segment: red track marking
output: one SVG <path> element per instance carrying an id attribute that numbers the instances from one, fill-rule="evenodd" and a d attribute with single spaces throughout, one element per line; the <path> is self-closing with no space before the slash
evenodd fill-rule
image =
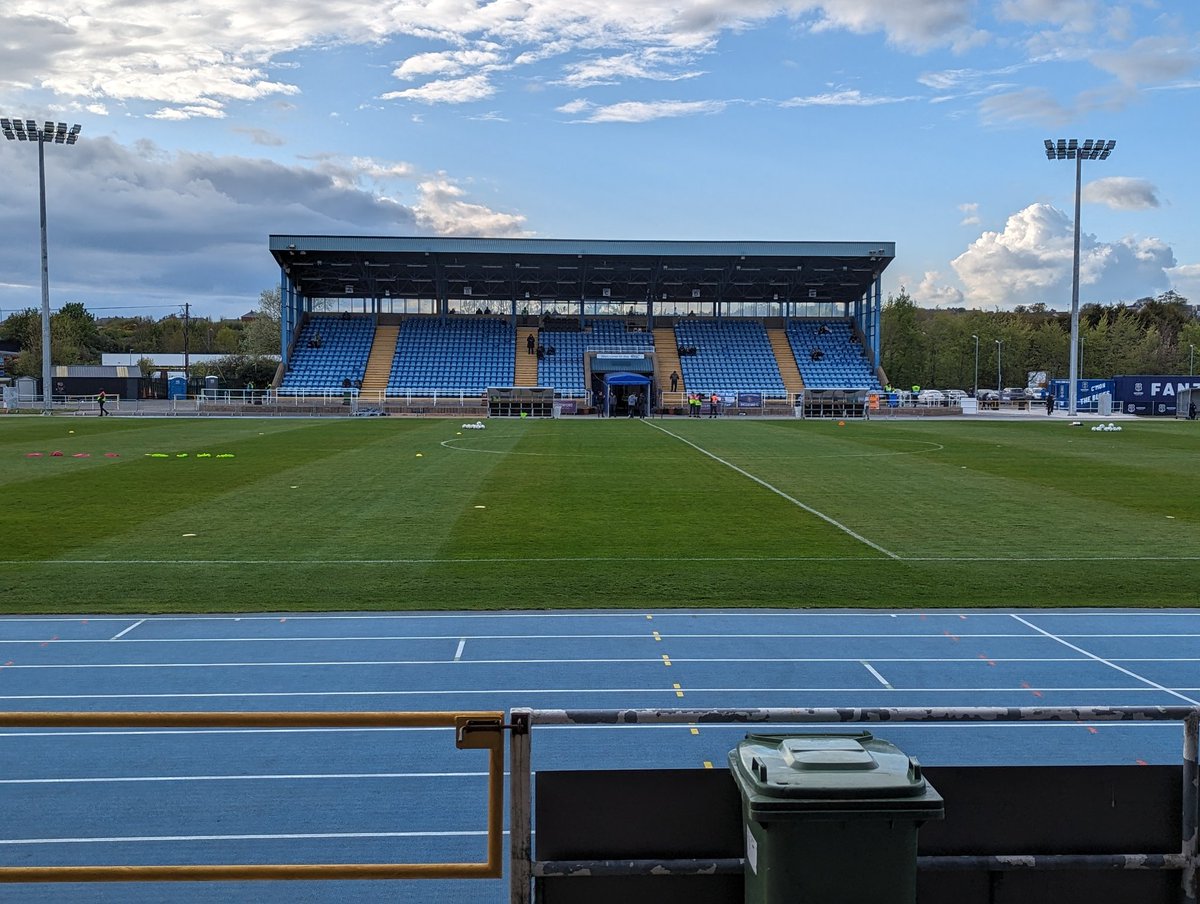
<path id="1" fill-rule="evenodd" d="M 280 623 L 283 623 L 287 621 L 286 617 L 279 619 Z"/>
<path id="2" fill-rule="evenodd" d="M 964 615 L 959 615 L 959 618 L 962 620 L 967 620 L 968 616 Z"/>
<path id="3" fill-rule="evenodd" d="M 958 636 L 951 634 L 948 630 L 944 630 L 943 634 L 954 642 L 959 642 L 960 638 Z"/>
<path id="4" fill-rule="evenodd" d="M 1098 730 L 1094 727 L 1088 725 L 1087 729 L 1089 733 L 1094 734 L 1092 735 L 1098 734 Z"/>
<path id="5" fill-rule="evenodd" d="M 1146 766 L 1148 765 L 1147 761 L 1140 759 L 1136 759 L 1135 761 L 1137 765 L 1142 766 Z"/>

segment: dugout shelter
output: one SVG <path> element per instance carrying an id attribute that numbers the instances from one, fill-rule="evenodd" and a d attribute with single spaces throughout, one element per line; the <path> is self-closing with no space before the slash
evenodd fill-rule
<path id="1" fill-rule="evenodd" d="M 895 256 L 894 242 L 661 241 L 507 238 L 335 236 L 277 234 L 269 236 L 269 248 L 280 269 L 282 352 L 285 362 L 307 312 L 326 311 L 439 316 L 482 313 L 518 318 L 527 316 L 577 318 L 617 315 L 644 320 L 646 329 L 653 329 L 657 319 L 687 317 L 852 318 L 875 365 L 880 361 L 881 274 Z"/>

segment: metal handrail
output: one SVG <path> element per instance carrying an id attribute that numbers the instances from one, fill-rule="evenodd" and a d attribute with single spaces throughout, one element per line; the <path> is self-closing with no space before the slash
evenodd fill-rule
<path id="1" fill-rule="evenodd" d="M 1181 845 L 1180 854 L 1148 853 L 1093 855 L 1031 854 L 969 857 L 949 856 L 918 857 L 919 870 L 1111 869 L 1178 870 L 1182 872 L 1180 902 L 1197 904 L 1198 834 L 1200 783 L 1197 755 L 1200 744 L 1200 708 L 1187 706 L 1121 707 L 961 707 L 682 709 L 568 710 L 513 708 L 510 717 L 512 736 L 510 787 L 510 904 L 531 904 L 533 877 L 550 875 L 566 877 L 599 875 L 650 876 L 736 873 L 743 862 L 738 858 L 695 860 L 668 859 L 627 861 L 535 861 L 532 856 L 531 733 L 534 725 L 749 724 L 934 722 L 1181 721 L 1184 727 L 1182 781 Z"/>
<path id="2" fill-rule="evenodd" d="M 485 862 L 394 864 L 386 863 L 159 865 L 0 867 L 0 883 L 295 880 L 499 878 L 502 874 L 504 726 L 503 712 L 139 712 L 0 712 L 0 727 L 43 728 L 85 727 L 212 728 L 278 727 L 299 728 L 365 727 L 386 728 L 453 728 L 458 749 L 485 749 L 489 751 L 487 857 Z"/>

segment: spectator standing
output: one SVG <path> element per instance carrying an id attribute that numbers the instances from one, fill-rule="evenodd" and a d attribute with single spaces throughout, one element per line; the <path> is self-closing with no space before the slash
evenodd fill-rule
<path id="1" fill-rule="evenodd" d="M 710 418 L 716 418 L 718 415 L 718 409 L 720 398 L 717 393 L 713 392 L 710 396 Z"/>
<path id="2" fill-rule="evenodd" d="M 672 392 L 678 391 L 678 386 L 679 376 L 677 371 L 673 370 L 670 375 L 670 388 Z"/>
<path id="3" fill-rule="evenodd" d="M 99 416 L 103 417 L 108 414 L 105 407 L 107 399 L 105 390 L 102 388 L 97 395 L 96 400 L 99 411 Z"/>

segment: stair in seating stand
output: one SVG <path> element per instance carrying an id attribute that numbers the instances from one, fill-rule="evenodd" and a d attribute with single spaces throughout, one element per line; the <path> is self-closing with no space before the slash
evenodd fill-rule
<path id="1" fill-rule="evenodd" d="M 533 336 L 535 351 L 539 340 L 537 327 L 519 327 L 517 331 L 515 354 L 514 383 L 517 386 L 538 386 L 538 359 L 536 354 L 528 354 L 528 337 Z"/>
<path id="2" fill-rule="evenodd" d="M 686 390 L 678 353 L 677 339 L 673 327 L 653 329 L 656 368 L 655 373 L 656 383 L 659 388 L 662 401 L 662 408 L 666 411 L 686 408 Z M 670 375 L 672 371 L 679 374 L 678 390 L 674 393 L 670 389 Z"/>
<path id="3" fill-rule="evenodd" d="M 796 362 L 795 356 L 785 330 L 776 328 L 767 330 L 770 343 L 786 390 L 789 396 L 789 403 L 793 402 L 797 393 L 801 392 L 805 387 Z"/>
<path id="4" fill-rule="evenodd" d="M 360 398 L 365 402 L 376 402 L 382 400 L 387 388 L 398 339 L 399 325 L 377 325 L 371 350 L 362 382 Z"/>

